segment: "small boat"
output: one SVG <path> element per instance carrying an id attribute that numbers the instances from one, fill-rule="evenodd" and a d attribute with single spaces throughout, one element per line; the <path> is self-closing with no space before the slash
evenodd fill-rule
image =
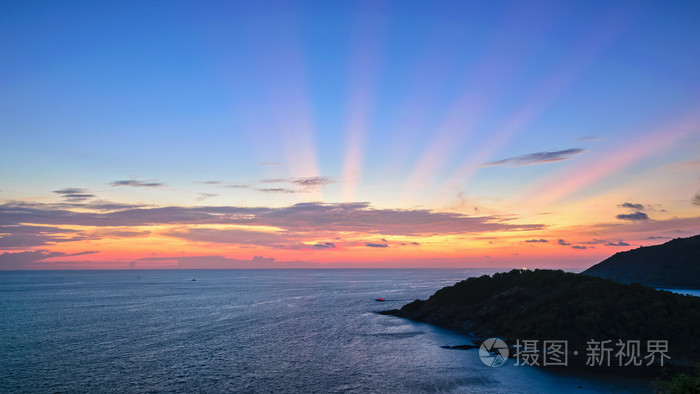
<path id="1" fill-rule="evenodd" d="M 376 301 L 381 302 L 385 301 L 385 298 L 377 298 Z"/>

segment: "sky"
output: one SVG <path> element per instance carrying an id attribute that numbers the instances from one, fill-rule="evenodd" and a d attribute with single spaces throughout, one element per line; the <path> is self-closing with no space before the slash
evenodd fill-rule
<path id="1" fill-rule="evenodd" d="M 691 1 L 255 1 L 200 2 L 166 1 L 65 1 L 2 2 L 0 17 L 0 269 L 295 268 L 399 268 L 468 267 L 584 269 L 620 251 L 700 234 L 700 2 Z"/>

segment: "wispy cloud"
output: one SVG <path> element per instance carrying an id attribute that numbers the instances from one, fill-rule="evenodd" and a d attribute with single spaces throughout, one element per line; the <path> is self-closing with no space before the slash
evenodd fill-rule
<path id="1" fill-rule="evenodd" d="M 330 184 L 335 183 L 335 181 L 328 177 L 318 176 L 313 177 L 293 179 L 292 183 L 305 188 L 312 187 L 317 187 L 324 186 Z"/>
<path id="2" fill-rule="evenodd" d="M 30 225 L 9 225 L 5 226 L 0 226 L 0 248 L 8 249 L 32 247 L 86 239 L 86 237 L 78 234 L 78 230 L 59 228 L 61 227 Z"/>
<path id="3" fill-rule="evenodd" d="M 618 219 L 623 220 L 638 221 L 649 220 L 649 218 L 647 214 L 643 212 L 639 211 L 638 211 L 628 214 L 620 214 L 615 217 Z"/>
<path id="4" fill-rule="evenodd" d="M 281 193 L 303 193 L 314 192 L 324 186 L 335 183 L 335 180 L 329 177 L 319 176 L 313 176 L 315 177 L 297 178 L 289 178 L 291 179 L 280 178 L 264 179 L 260 181 L 261 183 L 276 184 L 289 184 L 296 189 L 286 188 L 259 188 L 255 190 L 264 192 Z"/>
<path id="5" fill-rule="evenodd" d="M 7 224 L 77 225 L 88 226 L 137 226 L 179 224 L 240 224 L 252 226 L 269 226 L 291 231 L 313 232 L 322 229 L 332 232 L 353 232 L 392 235 L 415 236 L 419 235 L 480 233 L 495 231 L 517 231 L 542 230 L 547 226 L 541 224 L 511 223 L 516 217 L 484 216 L 471 216 L 450 212 L 440 212 L 424 209 L 381 209 L 372 207 L 367 203 L 302 203 L 280 208 L 223 206 L 203 207 L 182 207 L 178 206 L 131 208 L 121 210 L 100 212 L 89 212 L 67 209 L 48 204 L 32 203 L 0 203 L 0 219 Z"/>
<path id="6" fill-rule="evenodd" d="M 264 246 L 279 249 L 299 249 L 298 245 L 301 239 L 299 235 L 274 232 L 269 232 L 241 229 L 224 229 L 202 228 L 191 228 L 189 229 L 165 232 L 163 235 L 188 240 L 187 241 L 227 244 L 249 245 Z"/>
<path id="7" fill-rule="evenodd" d="M 350 234 L 357 236 L 372 234 L 383 236 L 380 242 L 365 242 L 367 247 L 389 247 L 387 236 L 421 236 L 509 231 L 543 230 L 545 225 L 512 223 L 513 218 L 490 216 L 475 217 L 453 213 L 416 209 L 376 209 L 365 203 L 341 203 L 337 204 L 305 203 L 278 208 L 264 207 L 209 206 L 199 207 L 133 207 L 126 205 L 115 210 L 90 210 L 79 204 L 74 208 L 59 204 L 15 202 L 0 204 L 0 223 L 7 223 L 0 227 L 0 249 L 16 249 L 76 241 L 115 238 L 149 237 L 151 233 L 140 226 L 178 226 L 166 231 L 159 231 L 158 235 L 183 239 L 191 242 L 257 246 L 275 249 L 298 250 L 309 250 L 335 247 L 333 242 L 309 243 L 309 239 L 334 238 Z M 97 227 L 90 230 L 77 230 L 61 228 L 63 226 L 76 226 Z M 221 225 L 247 226 L 244 228 L 222 228 Z"/>
<path id="8" fill-rule="evenodd" d="M 287 179 L 285 178 L 271 178 L 267 179 L 263 179 L 259 181 L 262 183 L 287 183 L 291 182 Z"/>
<path id="9" fill-rule="evenodd" d="M 627 208 L 632 209 L 637 211 L 641 211 L 645 210 L 645 208 L 643 204 L 639 204 L 635 203 L 626 202 L 619 205 L 619 207 L 623 208 Z"/>
<path id="10" fill-rule="evenodd" d="M 265 193 L 291 194 L 298 193 L 309 193 L 317 191 L 323 187 L 337 182 L 330 177 L 320 176 L 313 177 L 297 178 L 266 178 L 259 181 L 260 184 L 270 185 L 275 187 L 256 187 L 246 184 L 228 184 L 218 181 L 213 181 L 201 182 L 205 184 L 216 185 L 222 187 L 229 188 L 250 189 Z"/>
<path id="11" fill-rule="evenodd" d="M 573 245 L 572 247 L 573 249 L 577 249 L 584 250 L 589 248 L 587 246 L 577 245 Z"/>
<path id="12" fill-rule="evenodd" d="M 66 254 L 59 252 L 52 252 L 45 250 L 37 250 L 35 251 L 11 252 L 7 252 L 0 254 L 0 266 L 5 267 L 8 265 L 22 265 L 49 258 L 62 256 Z"/>
<path id="13" fill-rule="evenodd" d="M 569 246 L 572 244 L 570 243 L 569 243 L 562 239 L 559 239 L 558 242 L 559 245 L 565 246 Z"/>
<path id="14" fill-rule="evenodd" d="M 291 194 L 296 193 L 299 191 L 291 189 L 285 188 L 259 188 L 255 190 L 267 193 L 268 193 Z"/>
<path id="15" fill-rule="evenodd" d="M 138 238 L 150 236 L 151 232 L 146 230 L 141 231 L 135 230 L 107 230 L 105 231 L 97 231 L 89 235 L 99 239 L 106 238 Z"/>
<path id="16" fill-rule="evenodd" d="M 17 249 L 58 244 L 59 243 L 76 242 L 88 240 L 98 240 L 106 238 L 134 238 L 145 237 L 151 234 L 151 231 L 126 228 L 101 228 L 90 230 L 78 230 L 53 226 L 31 225 L 6 225 L 0 227 L 0 249 Z"/>
<path id="17" fill-rule="evenodd" d="M 545 239 L 531 239 L 524 242 L 529 243 L 546 243 L 549 242 Z"/>
<path id="18" fill-rule="evenodd" d="M 577 148 L 567 149 L 568 150 L 539 152 L 508 158 L 496 161 L 482 164 L 482 166 L 497 166 L 501 165 L 522 166 L 555 162 L 566 160 L 585 151 L 584 149 Z"/>
<path id="19" fill-rule="evenodd" d="M 119 180 L 110 183 L 110 185 L 115 187 L 120 186 L 143 187 L 156 188 L 165 186 L 165 184 L 161 182 L 153 181 L 126 180 Z"/>
<path id="20" fill-rule="evenodd" d="M 616 246 L 621 247 L 626 246 L 630 246 L 630 244 L 623 241 L 619 241 L 617 242 L 613 242 L 605 243 L 605 246 Z"/>
<path id="21" fill-rule="evenodd" d="M 654 211 L 655 209 L 652 205 L 646 206 L 642 204 L 637 203 L 626 202 L 617 206 L 619 207 L 628 209 L 634 211 L 627 214 L 620 214 L 615 217 L 621 220 L 640 221 L 649 220 L 648 214 L 642 211 L 649 210 Z"/>
<path id="22" fill-rule="evenodd" d="M 218 194 L 210 193 L 199 193 L 199 197 L 196 198 L 196 201 L 200 202 L 205 200 L 208 199 L 213 198 L 218 196 Z"/>
<path id="23" fill-rule="evenodd" d="M 41 268 L 37 263 L 50 258 L 79 256 L 98 253 L 100 251 L 86 251 L 74 253 L 56 252 L 45 250 L 36 250 L 34 251 L 12 252 L 7 252 L 0 254 L 0 268 L 5 269 L 21 269 L 32 268 L 32 264 L 36 266 L 36 268 Z"/>
<path id="24" fill-rule="evenodd" d="M 66 188 L 64 189 L 56 190 L 52 192 L 62 196 L 66 201 L 71 202 L 82 202 L 92 198 L 97 197 L 93 194 L 90 194 L 86 189 L 78 188 Z"/>
<path id="25" fill-rule="evenodd" d="M 366 243 L 365 244 L 366 247 L 379 248 L 386 248 L 389 246 L 385 243 L 368 243 L 370 242 Z"/>
<path id="26" fill-rule="evenodd" d="M 137 204 L 119 203 L 107 201 L 99 200 L 94 200 L 88 203 L 72 204 L 56 204 L 57 207 L 61 209 L 70 208 L 79 208 L 83 210 L 104 211 L 116 211 L 120 210 L 142 208 L 147 207 L 150 205 L 141 204 Z"/>

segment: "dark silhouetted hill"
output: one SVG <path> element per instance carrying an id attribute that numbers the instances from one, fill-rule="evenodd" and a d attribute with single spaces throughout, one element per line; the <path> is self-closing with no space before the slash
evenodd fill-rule
<path id="1" fill-rule="evenodd" d="M 570 351 L 585 352 L 587 340 L 640 340 L 643 345 L 648 340 L 668 339 L 670 356 L 674 359 L 700 361 L 700 298 L 658 290 L 638 284 L 627 285 L 596 277 L 551 270 L 513 271 L 468 279 L 439 290 L 425 301 L 416 300 L 397 310 L 386 311 L 382 313 L 459 329 L 485 337 L 496 336 L 509 339 L 511 343 L 517 339 L 568 340 Z"/>
<path id="2" fill-rule="evenodd" d="M 653 287 L 700 289 L 700 235 L 687 238 L 677 238 L 661 245 L 642 247 L 632 250 L 618 253 L 586 270 L 583 274 L 611 279 L 623 283 L 639 283 Z"/>

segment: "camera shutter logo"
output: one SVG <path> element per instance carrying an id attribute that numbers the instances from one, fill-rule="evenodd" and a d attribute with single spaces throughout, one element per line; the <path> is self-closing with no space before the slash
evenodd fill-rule
<path id="1" fill-rule="evenodd" d="M 481 343 L 479 350 L 479 357 L 484 364 L 490 367 L 499 367 L 504 364 L 508 358 L 509 352 L 508 348 L 504 341 L 498 338 L 490 338 Z"/>

